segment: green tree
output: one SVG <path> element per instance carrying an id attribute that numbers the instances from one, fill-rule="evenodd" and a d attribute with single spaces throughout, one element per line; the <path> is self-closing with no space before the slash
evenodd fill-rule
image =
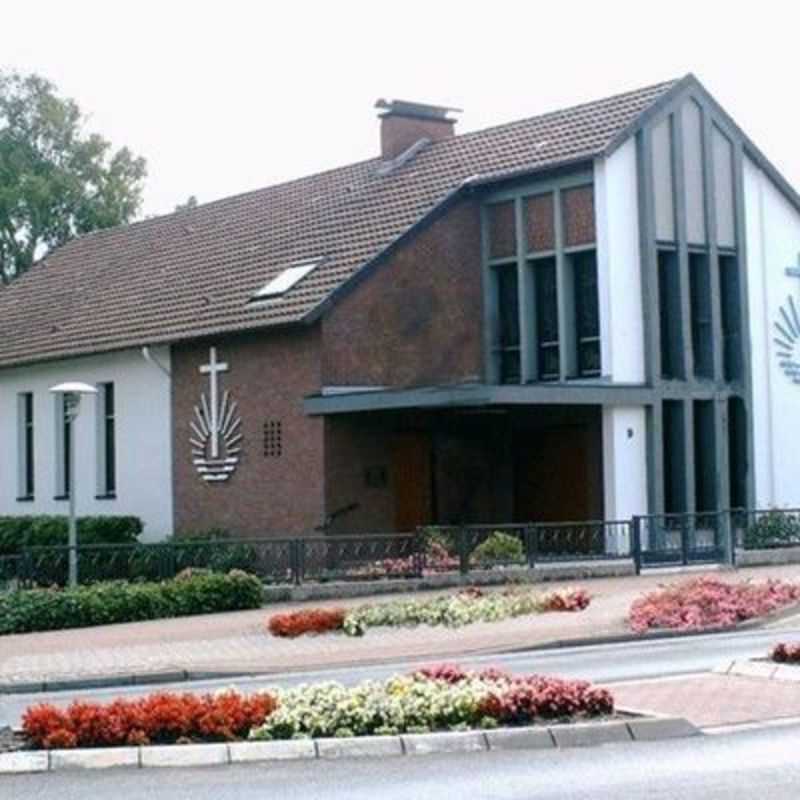
<path id="1" fill-rule="evenodd" d="M 146 166 L 143 158 L 134 156 L 127 147 L 112 152 L 110 143 L 97 134 L 84 132 L 84 117 L 74 100 L 59 96 L 54 85 L 42 77 L 0 71 L 0 278 L 4 283 L 25 272 L 36 259 L 75 236 L 129 222 L 138 211 Z"/>

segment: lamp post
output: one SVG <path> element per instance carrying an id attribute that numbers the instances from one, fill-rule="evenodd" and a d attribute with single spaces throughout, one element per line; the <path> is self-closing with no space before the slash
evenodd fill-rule
<path id="1" fill-rule="evenodd" d="M 69 450 L 69 480 L 68 493 L 69 507 L 68 540 L 69 553 L 68 558 L 68 582 L 71 587 L 76 586 L 78 581 L 77 534 L 76 513 L 75 509 L 76 499 L 76 464 L 74 424 L 80 409 L 81 396 L 97 394 L 97 390 L 94 386 L 81 382 L 66 382 L 51 387 L 49 392 L 62 396 L 65 421 L 69 422 L 68 433 L 69 441 L 64 443 Z"/>

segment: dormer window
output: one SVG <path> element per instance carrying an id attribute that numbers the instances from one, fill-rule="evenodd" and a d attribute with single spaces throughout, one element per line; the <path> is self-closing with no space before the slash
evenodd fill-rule
<path id="1" fill-rule="evenodd" d="M 321 263 L 323 258 L 291 265 L 285 269 L 252 295 L 249 302 L 255 302 L 280 297 L 292 289 Z"/>

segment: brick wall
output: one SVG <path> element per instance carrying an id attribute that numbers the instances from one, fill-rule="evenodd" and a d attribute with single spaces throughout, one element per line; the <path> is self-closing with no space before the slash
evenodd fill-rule
<path id="1" fill-rule="evenodd" d="M 323 381 L 325 385 L 383 385 L 397 387 L 457 383 L 479 380 L 482 375 L 482 318 L 480 218 L 477 203 L 463 202 L 431 225 L 396 252 L 353 291 L 341 300 L 323 321 Z"/>
<path id="2" fill-rule="evenodd" d="M 319 329 L 315 328 L 284 332 L 262 332 L 173 347 L 174 477 L 176 531 L 202 531 L 218 526 L 238 535 L 256 536 L 307 533 L 321 522 L 324 508 L 323 487 L 323 420 L 306 416 L 302 409 L 303 397 L 319 389 Z M 228 362 L 229 370 L 221 378 L 221 388 L 230 390 L 242 417 L 243 447 L 238 467 L 227 482 L 207 483 L 201 479 L 192 463 L 189 424 L 202 392 L 208 392 L 208 377 L 199 373 L 199 366 L 208 362 L 210 345 L 217 347 L 218 359 Z M 280 422 L 280 441 L 276 443 L 276 425 L 269 426 L 265 452 L 265 424 Z"/>

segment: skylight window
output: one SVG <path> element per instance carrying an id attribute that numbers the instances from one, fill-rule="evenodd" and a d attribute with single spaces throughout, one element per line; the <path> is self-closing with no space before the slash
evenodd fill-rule
<path id="1" fill-rule="evenodd" d="M 285 269 L 250 297 L 250 302 L 259 301 L 282 296 L 295 286 L 321 263 L 322 259 L 318 259 L 313 261 L 296 264 Z"/>

